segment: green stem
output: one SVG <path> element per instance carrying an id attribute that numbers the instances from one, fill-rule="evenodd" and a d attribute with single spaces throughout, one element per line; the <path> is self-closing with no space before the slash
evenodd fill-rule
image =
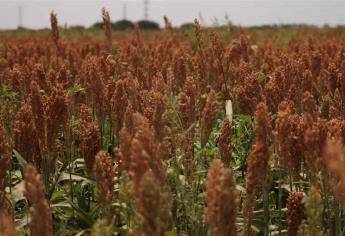
<path id="1" fill-rule="evenodd" d="M 279 172 L 278 189 L 278 208 L 279 214 L 281 213 L 282 205 L 282 181 L 281 183 L 282 177 L 282 171 L 283 171 L 281 167 L 280 168 L 280 163 L 278 164 L 279 166 Z M 279 235 L 283 234 L 282 233 L 281 231 L 282 225 L 281 223 L 282 219 L 283 218 L 279 217 L 278 225 L 279 229 Z"/>
<path id="2" fill-rule="evenodd" d="M 331 230 L 332 225 L 332 221 L 330 213 L 330 207 L 328 191 L 327 186 L 324 180 L 322 181 L 323 189 L 324 197 L 323 195 L 325 209 L 324 210 L 324 211 L 326 215 L 328 220 L 327 219 L 327 224 L 328 230 Z"/>
<path id="3" fill-rule="evenodd" d="M 289 169 L 289 182 L 290 192 L 294 191 L 293 190 L 293 183 L 291 169 Z"/>
<path id="4" fill-rule="evenodd" d="M 109 127 L 110 125 L 109 130 L 109 142 L 113 148 L 115 147 L 114 144 L 115 146 L 114 140 L 113 129 L 113 125 L 111 117 L 109 120 Z"/>
<path id="5" fill-rule="evenodd" d="M 265 183 L 263 185 L 263 195 L 264 213 L 264 236 L 268 236 L 269 232 L 269 197 L 267 189 L 266 180 L 266 175 L 265 177 Z"/>
<path id="6" fill-rule="evenodd" d="M 103 121 L 100 122 L 100 126 L 101 138 L 100 137 L 101 145 L 101 149 L 103 149 L 103 135 L 104 131 L 103 128 L 104 130 Z"/>
<path id="7" fill-rule="evenodd" d="M 73 146 L 72 148 L 72 143 L 70 143 L 69 159 L 69 172 L 70 188 L 71 200 L 73 203 L 73 189 L 72 174 L 72 150 Z"/>

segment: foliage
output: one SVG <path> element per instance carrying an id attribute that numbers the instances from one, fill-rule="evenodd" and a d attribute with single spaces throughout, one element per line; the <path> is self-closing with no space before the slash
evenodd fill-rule
<path id="1" fill-rule="evenodd" d="M 137 22 L 138 25 L 140 29 L 145 30 L 155 30 L 159 29 L 159 24 L 153 21 L 147 20 L 141 20 Z"/>

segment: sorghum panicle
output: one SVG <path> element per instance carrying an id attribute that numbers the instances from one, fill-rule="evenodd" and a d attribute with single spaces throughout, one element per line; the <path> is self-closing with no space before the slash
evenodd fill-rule
<path id="1" fill-rule="evenodd" d="M 221 159 L 226 167 L 228 167 L 230 163 L 232 152 L 232 140 L 231 123 L 228 118 L 225 118 L 223 121 L 221 131 L 219 138 L 219 142 L 218 147 L 219 145 L 219 151 Z"/>
<path id="2" fill-rule="evenodd" d="M 108 45 L 109 50 L 111 51 L 112 38 L 111 31 L 111 24 L 109 12 L 104 8 L 102 8 L 102 17 L 103 21 L 104 33 L 106 37 Z"/>
<path id="3" fill-rule="evenodd" d="M 133 120 L 135 133 L 133 137 L 131 142 L 130 155 L 130 174 L 133 179 L 134 183 L 134 192 L 137 192 L 140 182 L 142 178 L 146 171 L 151 170 L 155 176 L 158 180 L 163 181 L 165 176 L 165 170 L 161 156 L 161 145 L 157 139 L 153 127 L 149 125 L 149 121 L 143 116 L 139 113 L 133 113 Z"/>
<path id="4" fill-rule="evenodd" d="M 309 193 L 305 204 L 305 210 L 306 220 L 301 223 L 298 233 L 299 236 L 325 236 L 323 229 L 322 222 L 323 207 L 322 200 L 320 193 L 313 186 L 309 189 Z"/>
<path id="5" fill-rule="evenodd" d="M 126 82 L 123 80 L 118 80 L 117 82 L 116 80 L 115 90 L 111 99 L 111 105 L 113 124 L 115 128 L 115 133 L 118 135 L 123 125 L 124 120 L 124 116 L 127 108 L 128 103 L 128 99 L 126 91 Z"/>
<path id="6" fill-rule="evenodd" d="M 328 132 L 326 120 L 319 118 L 308 127 L 305 132 L 304 139 L 304 161 L 306 166 L 308 176 L 313 184 L 317 187 L 317 174 L 321 171 L 322 167 L 322 157 L 324 149 L 326 145 L 327 139 L 327 134 Z"/>
<path id="7" fill-rule="evenodd" d="M 290 169 L 295 176 L 298 176 L 301 168 L 301 164 L 303 160 L 305 147 L 304 149 L 305 122 L 303 118 L 298 115 L 294 113 L 293 104 L 294 103 L 285 101 L 279 104 L 278 109 L 277 117 L 275 123 L 275 137 L 277 148 L 278 153 L 283 160 L 282 165 Z"/>
<path id="8" fill-rule="evenodd" d="M 266 186 L 266 176 L 269 170 L 268 167 L 268 163 L 270 155 L 270 146 L 272 132 L 271 121 L 271 116 L 265 103 L 259 103 L 256 110 L 255 115 L 255 143 L 252 148 L 252 151 L 249 158 L 247 170 L 246 183 L 247 198 L 244 202 L 243 213 L 246 219 L 245 235 L 251 235 L 251 223 L 253 211 L 256 189 L 260 186 Z"/>
<path id="9" fill-rule="evenodd" d="M 17 113 L 15 118 L 14 125 L 14 144 L 16 149 L 23 158 L 34 165 L 39 169 L 41 162 L 41 156 L 38 136 L 31 107 L 29 104 L 25 103 L 20 109 Z"/>
<path id="10" fill-rule="evenodd" d="M 217 236 L 237 235 L 236 226 L 237 200 L 236 189 L 236 184 L 235 179 L 229 168 L 224 168 L 222 162 L 219 160 L 213 160 L 209 169 L 207 179 L 206 186 L 206 190 L 205 201 L 207 206 L 205 210 L 205 219 L 206 223 L 210 226 L 212 233 Z"/>
<path id="11" fill-rule="evenodd" d="M 302 222 L 304 215 L 304 201 L 303 203 L 304 193 L 302 192 L 291 192 L 289 195 L 287 202 L 288 216 L 288 236 L 296 236 L 300 225 Z"/>
<path id="12" fill-rule="evenodd" d="M 208 96 L 206 104 L 201 114 L 200 120 L 201 138 L 201 146 L 204 147 L 208 141 L 213 128 L 214 124 L 216 120 L 217 110 L 217 105 L 216 94 L 214 90 L 211 90 Z"/>
<path id="13" fill-rule="evenodd" d="M 140 184 L 139 191 L 136 198 L 137 205 L 138 209 L 138 213 L 141 223 L 143 230 L 143 236 L 163 236 L 165 232 L 168 222 L 170 215 L 170 196 L 168 192 L 163 188 L 160 182 L 149 169 L 143 176 Z"/>
<path id="14" fill-rule="evenodd" d="M 186 79 L 184 84 L 182 93 L 180 94 L 178 107 L 179 111 L 179 115 L 183 126 L 186 130 L 187 129 L 196 121 L 196 91 L 196 87 L 194 82 L 193 77 L 189 76 Z"/>
<path id="15" fill-rule="evenodd" d="M 196 36 L 197 44 L 198 42 L 198 47 L 200 47 L 200 49 L 203 45 L 202 32 L 201 26 L 198 20 L 196 18 L 194 21 L 194 31 Z"/>
<path id="16" fill-rule="evenodd" d="M 101 148 L 100 133 L 98 126 L 93 121 L 92 111 L 85 105 L 83 103 L 80 108 L 80 119 L 79 128 L 80 142 L 81 140 L 80 147 L 84 159 L 86 167 L 90 174 L 92 172 L 95 159 L 95 156 Z"/>
<path id="17" fill-rule="evenodd" d="M 162 17 L 164 18 L 164 21 L 166 30 L 168 30 L 171 34 L 173 31 L 173 29 L 172 25 L 167 16 Z"/>
<path id="18" fill-rule="evenodd" d="M 5 214 L 0 214 L 0 235 L 5 236 L 17 236 L 17 235 L 14 224 L 10 216 Z"/>
<path id="19" fill-rule="evenodd" d="M 44 102 L 45 107 L 44 111 L 46 116 L 46 129 L 47 143 L 48 147 L 53 147 L 58 136 L 59 131 L 66 127 L 68 119 L 68 99 L 66 94 L 61 85 L 57 85 L 52 92 L 46 99 L 45 104 Z"/>
<path id="20" fill-rule="evenodd" d="M 41 150 L 46 144 L 46 119 L 44 111 L 44 106 L 41 95 L 40 94 L 40 88 L 37 82 L 32 80 L 31 85 L 31 92 L 30 96 L 31 108 L 33 114 L 35 126 L 38 136 L 40 142 Z"/>
<path id="21" fill-rule="evenodd" d="M 57 49 L 59 48 L 59 32 L 58 25 L 57 14 L 53 12 L 52 11 L 50 15 L 51 27 L 51 35 L 54 43 Z"/>
<path id="22" fill-rule="evenodd" d="M 48 236 L 52 236 L 53 234 L 52 218 L 52 214 L 48 203 L 45 198 L 45 193 L 43 184 L 41 176 L 33 165 L 28 164 L 26 169 L 25 180 L 25 195 L 27 199 L 30 204 L 30 212 L 31 220 L 29 224 L 30 229 L 33 236 L 39 236 L 43 235 Z"/>
<path id="23" fill-rule="evenodd" d="M 115 182 L 116 168 L 112 163 L 112 157 L 108 154 L 110 153 L 103 151 L 99 151 L 95 158 L 95 168 L 94 172 L 95 178 L 99 191 L 99 202 L 103 207 L 106 212 L 106 209 L 111 207 L 115 200 L 115 191 L 114 193 L 115 186 Z"/>
<path id="24" fill-rule="evenodd" d="M 336 197 L 343 209 L 345 209 L 345 157 L 344 153 L 345 153 L 344 147 L 342 143 L 338 141 L 332 140 L 328 140 L 324 151 L 323 160 L 326 165 L 327 169 L 330 173 L 334 179 L 332 180 L 331 185 L 333 189 L 334 193 Z"/>

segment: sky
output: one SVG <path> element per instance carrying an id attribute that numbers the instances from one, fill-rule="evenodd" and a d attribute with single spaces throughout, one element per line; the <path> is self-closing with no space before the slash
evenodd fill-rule
<path id="1" fill-rule="evenodd" d="M 248 26 L 268 24 L 299 23 L 311 24 L 320 26 L 327 24 L 332 26 L 339 25 L 345 25 L 345 0 L 340 1 L 324 0 L 230 0 L 149 0 L 149 19 L 159 22 L 162 27 L 163 23 L 163 16 L 166 14 L 175 27 L 187 22 L 191 22 L 196 18 L 201 19 L 202 24 L 206 25 L 221 24 L 226 23 L 226 14 L 232 22 L 237 25 Z M 77 25 L 90 26 L 95 22 L 101 20 L 101 8 L 104 7 L 108 10 L 113 21 L 119 20 L 125 17 L 129 20 L 136 21 L 140 20 L 144 18 L 144 0 L 63 0 L 0 0 L 0 29 L 15 29 L 19 24 L 19 7 L 21 7 L 22 17 L 22 26 L 35 29 L 49 27 L 50 23 L 49 19 L 49 15 L 52 10 L 58 14 L 59 25 Z M 124 16 L 124 6 L 126 6 L 126 13 Z"/>

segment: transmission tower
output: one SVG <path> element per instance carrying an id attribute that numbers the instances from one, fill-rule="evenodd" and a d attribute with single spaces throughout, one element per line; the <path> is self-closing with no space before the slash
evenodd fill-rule
<path id="1" fill-rule="evenodd" d="M 127 18 L 127 6 L 125 2 L 123 5 L 123 19 L 126 20 Z"/>
<path id="2" fill-rule="evenodd" d="M 149 0 L 144 0 L 144 19 L 147 20 L 148 20 L 149 16 L 149 5 L 148 7 L 149 3 Z"/>
<path id="3" fill-rule="evenodd" d="M 21 27 L 22 27 L 22 6 L 18 6 L 18 28 Z"/>

